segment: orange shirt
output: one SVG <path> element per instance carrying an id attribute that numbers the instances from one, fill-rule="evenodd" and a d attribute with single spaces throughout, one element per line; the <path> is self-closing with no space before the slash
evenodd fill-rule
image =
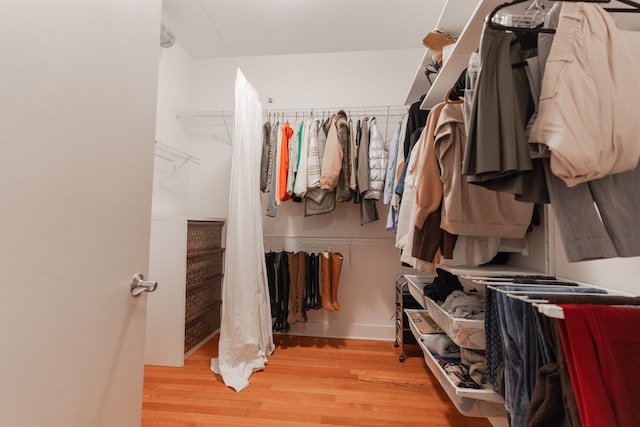
<path id="1" fill-rule="evenodd" d="M 293 133 L 293 129 L 290 127 L 288 121 L 283 125 L 280 149 L 280 157 L 279 182 L 278 193 L 277 195 L 279 200 L 284 201 L 288 200 L 291 198 L 287 191 L 287 183 L 289 163 L 288 142 Z"/>

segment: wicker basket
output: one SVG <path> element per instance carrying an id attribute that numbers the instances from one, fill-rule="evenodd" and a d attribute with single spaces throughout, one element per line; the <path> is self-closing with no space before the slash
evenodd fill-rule
<path id="1" fill-rule="evenodd" d="M 216 303 L 221 302 L 221 294 L 222 276 L 220 275 L 199 284 L 195 286 L 188 287 L 186 291 L 186 307 L 185 318 L 187 322 L 208 309 Z"/>
<path id="2" fill-rule="evenodd" d="M 187 255 L 222 247 L 222 234 L 223 222 L 207 221 L 188 221 L 187 234 Z"/>
<path id="3" fill-rule="evenodd" d="M 216 276 L 222 274 L 224 249 L 219 248 L 206 252 L 200 252 L 196 255 L 187 257 L 187 265 L 186 280 L 187 286 L 198 284 L 206 280 L 211 279 Z"/>
<path id="4" fill-rule="evenodd" d="M 219 303 L 217 303 L 212 307 L 196 318 L 185 324 L 185 344 L 184 349 L 185 353 L 198 344 L 220 327 L 220 310 Z"/>

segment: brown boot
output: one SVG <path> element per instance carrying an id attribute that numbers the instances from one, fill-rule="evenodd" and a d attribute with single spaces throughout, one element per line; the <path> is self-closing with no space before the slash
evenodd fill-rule
<path id="1" fill-rule="evenodd" d="M 331 254 L 331 302 L 333 307 L 335 311 L 340 311 L 340 306 L 337 299 L 338 288 L 341 269 L 343 262 L 344 258 L 341 253 L 336 252 Z"/>
<path id="2" fill-rule="evenodd" d="M 298 293 L 297 289 L 298 275 L 298 261 L 300 253 L 288 253 L 289 284 L 290 282 L 289 291 L 288 311 L 287 320 L 290 325 L 297 323 L 298 318 L 297 314 L 298 300 Z"/>
<path id="3" fill-rule="evenodd" d="M 322 308 L 329 311 L 335 311 L 332 303 L 331 296 L 331 267 L 330 252 L 322 252 L 320 255 L 321 277 L 320 280 L 320 293 L 322 305 Z"/>
<path id="4" fill-rule="evenodd" d="M 298 260 L 298 275 L 296 281 L 297 298 L 297 302 L 296 311 L 297 321 L 303 323 L 307 321 L 306 311 L 304 308 L 304 303 L 306 283 L 307 267 L 307 256 L 306 252 L 300 252 Z"/>

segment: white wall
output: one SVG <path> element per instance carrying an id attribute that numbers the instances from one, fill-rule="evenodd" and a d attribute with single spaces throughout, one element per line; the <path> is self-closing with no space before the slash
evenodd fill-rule
<path id="1" fill-rule="evenodd" d="M 160 56 L 156 132 L 156 140 L 184 152 L 189 150 L 187 132 L 183 123 L 176 118 L 176 111 L 189 108 L 189 91 L 192 69 L 192 59 L 179 43 L 175 43 L 171 48 L 161 48 Z M 161 150 L 156 150 L 157 154 L 155 158 L 153 201 L 152 211 L 154 217 L 187 216 L 188 185 L 189 173 L 194 167 L 193 163 L 188 162 L 180 168 L 182 160 Z M 165 157 L 172 159 L 168 161 Z"/>
<path id="2" fill-rule="evenodd" d="M 238 65 L 261 95 L 262 108 L 279 109 L 402 105 L 416 66 L 422 54 L 422 49 L 400 50 L 210 59 L 188 61 L 191 68 L 188 90 L 189 110 L 204 111 L 233 110 L 235 69 Z M 392 340 L 394 336 L 394 280 L 401 273 L 398 252 L 393 245 L 394 236 L 383 229 L 388 209 L 379 203 L 381 221 L 361 227 L 358 207 L 352 203 L 339 204 L 334 212 L 326 215 L 304 218 L 303 205 L 287 202 L 281 206 L 275 219 L 264 217 L 264 235 L 285 235 L 327 237 L 341 236 L 342 240 L 329 248 L 322 246 L 314 249 L 341 251 L 345 256 L 339 295 L 342 309 L 340 313 L 311 312 L 308 324 L 294 328 L 293 332 L 321 336 L 374 338 Z M 185 124 L 189 152 L 199 157 L 204 165 L 189 168 L 188 201 L 187 215 L 225 217 L 228 210 L 228 196 L 231 156 L 230 135 L 233 131 L 233 120 L 192 118 L 179 120 Z M 343 240 L 350 237 L 361 238 L 372 237 L 376 239 L 372 245 L 350 245 Z M 390 138 L 393 128 L 385 130 Z M 269 105 L 267 97 L 272 97 L 274 102 Z"/>

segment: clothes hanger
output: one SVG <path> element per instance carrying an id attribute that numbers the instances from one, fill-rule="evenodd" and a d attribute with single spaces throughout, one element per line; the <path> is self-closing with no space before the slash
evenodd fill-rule
<path id="1" fill-rule="evenodd" d="M 495 16 L 500 10 L 522 3 L 528 2 L 531 0 L 514 0 L 509 2 L 503 3 L 494 8 L 487 17 L 486 23 L 487 27 L 495 30 L 523 32 L 544 33 L 552 34 L 556 33 L 554 29 L 543 28 L 538 26 L 532 28 L 528 27 L 520 27 L 508 26 L 500 24 L 494 21 Z M 534 0 L 533 4 L 537 4 L 537 0 Z"/>
<path id="2" fill-rule="evenodd" d="M 515 27 L 503 25 L 494 22 L 494 18 L 499 11 L 505 8 L 518 4 L 526 2 L 531 0 L 514 0 L 499 5 L 491 11 L 487 18 L 487 26 L 492 29 L 507 31 L 515 31 L 522 32 L 555 34 L 555 30 L 553 29 L 538 27 L 529 28 L 525 27 Z M 607 12 L 616 13 L 640 13 L 640 3 L 632 0 L 616 0 L 631 7 L 627 8 L 604 8 Z M 581 2 L 590 3 L 610 3 L 612 0 L 550 0 L 553 1 Z"/>
<path id="3" fill-rule="evenodd" d="M 631 6 L 628 8 L 604 8 L 607 12 L 620 13 L 640 13 L 640 3 L 632 0 L 617 0 L 617 2 Z M 612 0 L 550 0 L 553 1 L 580 2 L 589 3 L 610 3 Z"/>

